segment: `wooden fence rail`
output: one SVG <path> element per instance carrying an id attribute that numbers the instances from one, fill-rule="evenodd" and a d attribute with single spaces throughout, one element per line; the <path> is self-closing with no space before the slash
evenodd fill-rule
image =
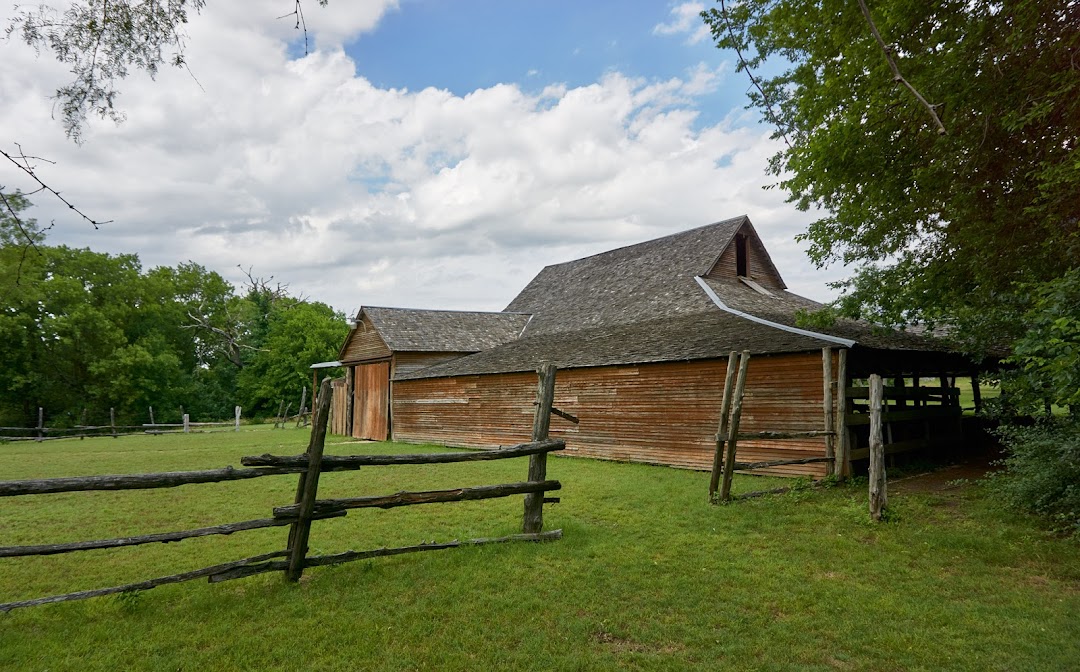
<path id="1" fill-rule="evenodd" d="M 24 607 L 148 589 L 162 585 L 206 577 L 212 583 L 272 571 L 283 571 L 289 580 L 298 580 L 305 568 L 335 564 L 376 557 L 477 545 L 523 541 L 547 541 L 561 538 L 561 530 L 541 531 L 544 493 L 562 488 L 560 482 L 546 479 L 546 454 L 565 449 L 565 442 L 547 438 L 555 378 L 555 368 L 547 365 L 541 369 L 533 441 L 492 451 L 402 455 L 322 456 L 331 399 L 329 378 L 320 389 L 308 450 L 302 455 L 288 456 L 263 455 L 242 457 L 243 468 L 230 467 L 196 471 L 38 479 L 0 482 L 0 496 L 17 496 L 69 492 L 160 488 L 238 480 L 294 473 L 300 477 L 294 504 L 273 509 L 273 517 L 180 531 L 54 544 L 0 547 L 0 557 L 43 555 L 179 541 L 184 539 L 289 525 L 287 548 L 245 559 L 126 585 L 0 604 L 0 613 Z M 383 508 L 506 497 L 525 494 L 526 500 L 522 534 L 486 538 L 310 556 L 308 542 L 312 521 L 345 516 L 349 510 L 374 507 Z M 529 480 L 517 483 L 463 487 L 455 489 L 321 500 L 316 497 L 321 473 L 355 470 L 362 467 L 467 462 L 530 457 Z"/>

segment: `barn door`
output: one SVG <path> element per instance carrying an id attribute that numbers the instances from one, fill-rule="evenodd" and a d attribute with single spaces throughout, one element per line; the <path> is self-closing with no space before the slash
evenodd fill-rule
<path id="1" fill-rule="evenodd" d="M 354 367 L 354 386 L 353 429 L 352 434 L 354 438 L 370 439 L 382 441 L 387 440 L 389 427 L 389 376 L 390 362 L 377 362 L 368 364 L 360 364 Z"/>

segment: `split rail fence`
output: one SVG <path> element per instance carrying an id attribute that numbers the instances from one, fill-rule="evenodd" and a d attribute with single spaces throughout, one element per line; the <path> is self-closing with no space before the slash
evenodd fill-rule
<path id="1" fill-rule="evenodd" d="M 67 438 L 80 438 L 110 436 L 114 438 L 127 435 L 148 434 L 188 433 L 214 431 L 240 431 L 241 406 L 234 406 L 234 421 L 216 422 L 192 422 L 188 413 L 182 413 L 181 423 L 155 423 L 153 408 L 149 408 L 150 422 L 137 425 L 116 425 L 115 408 L 110 408 L 108 425 L 88 425 L 85 410 L 81 423 L 70 427 L 46 427 L 45 422 L 45 413 L 42 407 L 38 407 L 38 419 L 36 427 L 0 427 L 0 441 L 33 441 L 37 442 Z"/>
<path id="2" fill-rule="evenodd" d="M 212 583 L 281 570 L 290 581 L 297 581 L 306 568 L 407 553 L 440 550 L 463 546 L 520 541 L 547 541 L 561 538 L 562 530 L 543 531 L 543 504 L 559 501 L 544 494 L 561 488 L 560 481 L 546 479 L 546 454 L 565 449 L 565 442 L 547 437 L 554 393 L 555 368 L 546 364 L 540 371 L 532 441 L 498 450 L 424 454 L 323 456 L 331 399 L 329 378 L 323 381 L 308 449 L 303 455 L 286 456 L 262 455 L 241 458 L 242 468 L 229 467 L 199 471 L 75 477 L 0 482 L 0 497 L 22 496 L 64 492 L 165 488 L 191 484 L 221 482 L 298 473 L 299 480 L 293 504 L 274 508 L 271 517 L 186 530 L 118 538 L 43 545 L 0 547 L 0 557 L 36 556 L 179 541 L 185 539 L 274 527 L 290 527 L 285 549 L 195 570 L 124 585 L 0 604 L 0 614 L 18 608 L 149 589 L 156 587 L 205 577 Z M 499 498 L 525 494 L 522 533 L 507 536 L 338 553 L 329 555 L 308 555 L 311 528 L 313 521 L 346 516 L 350 510 L 372 507 L 386 509 L 403 506 Z M 318 500 L 321 474 L 384 466 L 458 463 L 526 457 L 530 457 L 527 481 L 441 490 Z"/>

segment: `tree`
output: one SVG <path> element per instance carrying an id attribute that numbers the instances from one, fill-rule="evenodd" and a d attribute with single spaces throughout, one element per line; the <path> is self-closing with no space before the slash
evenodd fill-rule
<path id="1" fill-rule="evenodd" d="M 862 317 L 887 325 L 946 324 L 973 352 L 1024 334 L 1023 313 L 1030 307 L 1031 283 L 1052 282 L 1080 263 L 1080 67 L 1080 3 L 1056 1 L 949 0 L 931 3 L 885 0 L 871 4 L 834 0 L 744 0 L 702 13 L 720 47 L 739 50 L 739 70 L 752 73 L 758 86 L 749 104 L 761 110 L 788 145 L 771 160 L 770 169 L 799 209 L 821 208 L 823 214 L 803 235 L 818 266 L 838 262 L 860 265 L 834 308 L 844 315 Z"/>
<path id="2" fill-rule="evenodd" d="M 198 13 L 207 5 L 205 0 L 77 0 L 66 4 L 63 10 L 44 3 L 32 9 L 20 9 L 7 27 L 7 35 L 17 34 L 30 46 L 39 51 L 50 51 L 58 61 L 70 67 L 74 80 L 56 89 L 55 96 L 67 136 L 78 143 L 89 114 L 119 122 L 125 117 L 116 105 L 119 81 L 127 77 L 131 70 L 141 70 L 154 77 L 162 66 L 186 67 L 184 27 L 193 13 Z M 303 28 L 306 43 L 306 28 L 300 0 L 292 0 L 293 11 L 283 16 L 295 16 L 297 29 Z M 319 0 L 320 5 L 325 6 L 328 0 Z"/>

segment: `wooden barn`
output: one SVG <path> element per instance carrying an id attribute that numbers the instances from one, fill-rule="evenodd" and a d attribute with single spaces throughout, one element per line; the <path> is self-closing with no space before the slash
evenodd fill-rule
<path id="1" fill-rule="evenodd" d="M 704 469 L 711 468 L 729 352 L 751 352 L 741 426 L 746 433 L 821 431 L 831 424 L 839 429 L 836 436 L 746 440 L 737 444 L 740 463 L 820 457 L 836 449 L 841 471 L 866 456 L 865 377 L 874 372 L 891 380 L 887 393 L 887 452 L 899 452 L 955 439 L 961 423 L 955 377 L 978 375 L 973 364 L 932 339 L 906 332 L 884 332 L 866 323 L 843 319 L 824 331 L 796 327 L 797 314 L 821 305 L 790 293 L 748 218 L 743 216 L 543 269 L 502 312 L 433 311 L 364 307 L 338 357 L 347 368 L 345 425 L 355 437 L 487 448 L 529 440 L 538 365 L 550 361 L 559 368 L 554 406 L 578 418 L 578 424 L 553 419 L 551 436 L 566 440 L 568 454 Z M 781 465 L 768 470 L 775 474 L 822 476 L 832 467 L 828 462 Z"/>

